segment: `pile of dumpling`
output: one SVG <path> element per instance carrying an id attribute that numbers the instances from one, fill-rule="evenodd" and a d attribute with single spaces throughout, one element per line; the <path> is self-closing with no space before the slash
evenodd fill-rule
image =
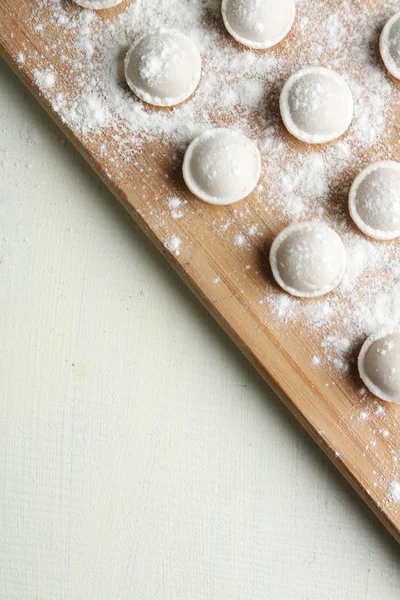
<path id="1" fill-rule="evenodd" d="M 261 172 L 261 155 L 255 143 L 239 132 L 228 128 L 212 128 L 193 140 L 186 152 L 183 164 L 183 177 L 190 191 L 202 201 L 217 205 L 226 205 L 244 199 L 256 188 Z M 195 92 L 201 77 L 201 56 L 194 42 L 182 32 L 164 27 L 143 36 L 130 47 L 125 60 L 125 74 L 127 83 L 136 96 L 146 103 L 161 107 L 172 107 L 184 102 Z M 346 270 L 346 251 L 340 236 L 322 221 L 307 221 L 287 227 L 275 238 L 270 251 L 270 262 L 275 281 L 289 294 L 304 298 L 315 298 L 330 292 L 340 284 Z M 326 144 L 342 136 L 350 126 L 353 115 L 353 100 L 349 86 L 340 74 L 322 67 L 307 67 L 291 75 L 282 88 L 280 99 L 280 110 L 283 122 L 290 134 L 306 144 Z M 352 184 L 349 196 L 349 215 L 362 233 L 377 240 L 391 240 L 400 236 L 400 164 L 392 161 L 372 163 L 358 175 Z M 267 49 L 279 43 L 289 33 L 295 18 L 295 0 L 222 0 L 222 16 L 227 31 L 239 43 L 253 49 Z M 377 332 L 366 340 L 359 355 L 359 370 L 361 378 L 370 391 L 383 400 L 400 403 L 400 327 Z M 400 79 L 400 13 L 396 13 L 386 24 L 380 37 L 380 52 L 384 65 L 393 77 Z M 84 8 L 103 9 L 118 5 L 123 0 L 74 0 Z"/>

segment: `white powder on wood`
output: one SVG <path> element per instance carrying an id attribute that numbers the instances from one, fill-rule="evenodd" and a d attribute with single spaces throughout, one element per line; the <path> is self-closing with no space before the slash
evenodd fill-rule
<path id="1" fill-rule="evenodd" d="M 180 256 L 180 249 L 182 241 L 178 236 L 174 235 L 173 235 L 168 238 L 167 239 L 165 243 L 165 247 L 176 256 Z"/>
<path id="2" fill-rule="evenodd" d="M 50 70 L 41 71 L 37 69 L 34 69 L 33 74 L 34 80 L 38 87 L 43 90 L 47 90 L 53 88 L 56 82 L 56 78 L 54 72 Z"/>
<path id="3" fill-rule="evenodd" d="M 357 128 L 358 141 L 370 143 L 372 130 L 376 138 L 383 133 L 384 125 L 384 100 L 390 93 L 390 86 L 371 58 L 367 39 L 374 32 L 371 14 L 360 13 L 349 0 L 345 0 L 334 14 L 328 14 L 313 2 L 298 6 L 298 18 L 304 30 L 302 35 L 294 36 L 292 52 L 283 57 L 278 47 L 261 55 L 248 51 L 239 52 L 226 39 L 221 28 L 218 2 L 183 3 L 179 0 L 136 0 L 115 20 L 104 20 L 92 11 L 66 12 L 62 0 L 42 0 L 38 5 L 34 31 L 44 34 L 45 21 L 41 19 L 41 8 L 51 6 L 51 25 L 60 28 L 59 43 L 53 50 L 60 55 L 60 50 L 75 42 L 79 59 L 64 57 L 72 80 L 80 80 L 84 85 L 76 87 L 76 97 L 95 93 L 105 98 L 114 118 L 123 121 L 121 133 L 142 132 L 135 141 L 136 145 L 145 137 L 159 133 L 175 139 L 189 140 L 212 121 L 219 124 L 227 115 L 226 108 L 233 107 L 231 122 L 250 133 L 262 144 L 269 127 L 274 133 L 269 139 L 282 156 L 289 151 L 284 145 L 276 145 L 279 118 L 276 112 L 267 111 L 266 107 L 275 93 L 276 82 L 287 76 L 301 62 L 319 63 L 320 26 L 326 30 L 328 50 L 323 57 L 323 64 L 346 72 L 356 98 L 356 118 L 369 125 Z M 190 100 L 177 111 L 165 112 L 147 112 L 139 101 L 122 84 L 122 59 L 127 45 L 146 32 L 154 29 L 155 25 L 171 26 L 189 33 L 199 48 L 207 65 L 199 89 Z M 88 115 L 71 112 L 72 97 L 66 97 L 63 109 L 59 106 L 71 127 L 75 123 L 79 131 L 88 131 L 91 127 Z M 312 194 L 320 195 L 326 185 L 319 173 L 311 175 L 305 185 L 310 185 Z M 322 158 L 310 156 L 310 164 L 319 162 Z M 314 16 L 313 21 L 308 18 L 310 10 Z M 360 29 L 366 32 L 365 36 L 359 36 Z M 337 48 L 340 41 L 340 63 Z M 152 74 L 155 64 L 148 66 Z M 382 17 L 376 7 L 377 19 Z M 356 127 L 351 135 L 356 135 Z"/>
<path id="4" fill-rule="evenodd" d="M 390 502 L 394 502 L 396 503 L 400 501 L 400 483 L 396 481 L 392 481 L 388 486 L 387 491 L 387 496 Z"/>
<path id="5" fill-rule="evenodd" d="M 241 234 L 236 234 L 234 237 L 234 245 L 238 247 L 242 247 L 245 243 L 245 237 Z"/>
<path id="6" fill-rule="evenodd" d="M 259 229 L 257 224 L 253 224 L 249 226 L 247 230 L 248 235 L 253 236 L 259 235 Z"/>
<path id="7" fill-rule="evenodd" d="M 182 218 L 183 214 L 183 210 L 182 209 L 186 201 L 183 201 L 176 197 L 172 197 L 167 199 L 167 201 L 171 216 L 174 219 L 178 219 Z"/>

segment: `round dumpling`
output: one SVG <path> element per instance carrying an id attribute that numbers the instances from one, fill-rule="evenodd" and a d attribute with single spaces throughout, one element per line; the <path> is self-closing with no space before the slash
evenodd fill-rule
<path id="1" fill-rule="evenodd" d="M 250 48 L 265 49 L 273 46 L 277 44 L 285 37 L 292 27 L 295 15 L 295 5 L 294 0 L 281 0 L 277 3 L 276 0 L 223 0 L 222 5 L 222 14 L 225 26 L 229 33 L 240 43 Z"/>
<path id="2" fill-rule="evenodd" d="M 270 263 L 275 280 L 283 289 L 294 296 L 311 298 L 321 296 L 333 290 L 341 281 L 345 272 L 347 261 L 345 248 L 339 235 L 321 221 L 309 221 L 287 227 L 276 238 L 271 246 L 270 257 Z"/>
<path id="3" fill-rule="evenodd" d="M 280 98 L 280 108 L 283 121 L 289 132 L 301 141 L 313 144 L 330 142 L 344 134 L 350 125 L 353 114 L 353 102 L 350 90 L 342 76 L 331 70 L 320 67 L 310 67 L 301 70 L 291 76 L 283 87 Z"/>
<path id="4" fill-rule="evenodd" d="M 349 209 L 351 217 L 359 229 L 368 236 L 381 240 L 387 240 L 396 238 L 400 236 L 400 164 L 393 161 L 384 161 L 371 164 L 356 177 L 351 187 L 349 195 Z"/>
<path id="5" fill-rule="evenodd" d="M 380 39 L 380 53 L 385 66 L 391 75 L 400 80 L 400 12 L 389 19 L 382 31 Z"/>
<path id="6" fill-rule="evenodd" d="M 155 32 L 146 35 L 131 46 L 125 59 L 125 75 L 128 85 L 138 97 L 149 104 L 166 107 L 178 104 L 186 100 L 192 95 L 199 83 L 201 74 L 201 58 L 198 49 L 188 36 L 178 31 L 167 29 L 160 29 Z"/>
<path id="7" fill-rule="evenodd" d="M 372 335 L 365 341 L 359 356 L 358 364 L 360 376 L 366 386 L 374 395 L 383 400 L 400 403 L 400 329 L 389 329 Z"/>
<path id="8" fill-rule="evenodd" d="M 238 201 L 249 195 L 257 184 L 261 171 L 261 160 L 260 153 L 254 142 L 239 132 L 231 129 L 215 128 L 207 131 L 198 137 L 191 143 L 186 152 L 183 165 L 183 175 L 186 183 L 191 192 L 202 200 L 211 204 L 227 205 Z"/>

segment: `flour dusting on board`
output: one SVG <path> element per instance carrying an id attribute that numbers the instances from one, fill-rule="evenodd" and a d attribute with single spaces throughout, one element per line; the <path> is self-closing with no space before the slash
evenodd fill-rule
<path id="1" fill-rule="evenodd" d="M 354 391 L 359 403 L 359 413 L 350 416 L 355 427 L 373 427 L 376 420 L 381 424 L 371 431 L 371 442 L 365 452 L 378 457 L 380 444 L 386 439 L 386 411 L 367 394 L 354 374 L 355 358 L 365 337 L 380 327 L 400 323 L 400 255 L 398 241 L 380 243 L 369 240 L 351 226 L 347 210 L 347 195 L 354 175 L 370 162 L 396 158 L 388 155 L 388 129 L 394 109 L 400 110 L 400 99 L 377 57 L 376 44 L 382 25 L 395 9 L 386 2 L 362 3 L 343 0 L 334 12 L 328 4 L 317 0 L 299 0 L 294 28 L 285 42 L 263 53 L 240 47 L 227 36 L 222 23 L 219 0 L 135 0 L 115 17 L 108 18 L 91 11 L 79 9 L 61 0 L 40 0 L 34 11 L 32 30 L 45 39 L 47 27 L 58 29 L 57 42 L 49 42 L 48 52 L 62 65 L 62 72 L 53 72 L 39 55 L 29 55 L 26 48 L 20 48 L 15 60 L 32 70 L 35 82 L 65 123 L 88 144 L 96 146 L 108 171 L 116 181 L 126 176 L 125 165 L 137 166 L 144 182 L 152 174 L 140 171 L 138 158 L 147 142 L 157 140 L 165 144 L 165 151 L 176 174 L 181 168 L 183 151 L 196 136 L 212 126 L 229 126 L 238 129 L 255 141 L 262 154 L 263 164 L 262 178 L 250 202 L 244 201 L 227 212 L 214 211 L 213 232 L 229 242 L 238 261 L 236 280 L 258 277 L 258 296 L 246 301 L 269 328 L 289 321 L 308 333 L 315 344 L 308 361 L 315 374 L 337 371 L 339 378 L 355 381 Z M 265 239 L 271 240 L 271 233 L 266 224 L 275 221 L 283 227 L 292 223 L 315 218 L 321 219 L 341 235 L 348 253 L 348 268 L 341 285 L 330 295 L 311 301 L 300 300 L 281 293 L 259 267 L 259 252 L 266 254 Z M 136 98 L 124 82 L 123 60 L 129 45 L 144 34 L 160 26 L 175 28 L 189 35 L 202 53 L 203 71 L 199 87 L 187 102 L 171 110 L 153 109 Z M 342 139 L 320 148 L 294 146 L 283 129 L 278 110 L 279 93 L 288 76 L 300 68 L 315 65 L 334 69 L 342 75 L 350 87 L 354 101 L 354 119 L 349 131 Z M 179 192 L 166 187 L 159 196 L 160 222 L 165 247 L 177 257 L 184 259 L 191 246 L 184 234 L 184 224 L 194 214 L 196 205 L 179 197 Z M 399 495 L 397 465 L 400 448 L 392 453 L 393 484 L 376 481 L 385 488 L 387 501 L 393 503 Z M 212 280 L 222 289 L 223 275 L 216 273 Z M 258 223 L 250 203 L 266 218 Z M 325 385 L 335 385 L 327 379 Z"/>
<path id="2" fill-rule="evenodd" d="M 400 483 L 396 481 L 394 481 L 389 484 L 388 489 L 388 499 L 392 502 L 399 502 L 400 500 Z"/>
<path id="3" fill-rule="evenodd" d="M 44 89 L 50 89 L 54 87 L 56 79 L 53 71 L 49 70 L 41 71 L 37 69 L 34 69 L 33 74 L 35 83 L 37 84 L 39 88 Z M 24 62 L 21 60 L 19 55 L 18 62 Z"/>
<path id="4" fill-rule="evenodd" d="M 176 256 L 179 256 L 180 254 L 181 239 L 175 235 L 173 235 L 166 239 L 165 247 Z"/>

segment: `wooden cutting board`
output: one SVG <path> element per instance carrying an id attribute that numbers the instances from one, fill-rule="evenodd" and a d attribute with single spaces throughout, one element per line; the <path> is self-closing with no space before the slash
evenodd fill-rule
<path id="1" fill-rule="evenodd" d="M 268 247 L 284 221 L 275 210 L 268 214 L 250 197 L 245 206 L 250 222 L 257 223 L 260 236 L 249 240 L 234 206 L 228 207 L 211 207 L 196 200 L 187 192 L 177 169 L 171 163 L 172 144 L 156 140 L 145 141 L 132 160 L 122 164 L 105 156 L 99 141 L 70 125 L 64 123 L 45 89 L 39 90 L 35 69 L 39 62 L 42 72 L 48 67 L 57 75 L 58 89 L 65 93 L 70 91 L 71 82 L 58 48 L 61 28 L 50 24 L 38 27 L 33 17 L 39 6 L 43 17 L 51 8 L 51 1 L 33 0 L 0 0 L 0 46 L 2 55 L 135 220 L 260 373 L 396 539 L 400 542 L 400 503 L 388 502 L 387 485 L 397 477 L 393 459 L 398 453 L 397 439 L 400 422 L 400 408 L 385 404 L 384 428 L 389 432 L 388 438 L 380 436 L 372 447 L 370 440 L 382 425 L 382 418 L 375 415 L 377 404 L 371 396 L 361 399 L 358 390 L 361 384 L 354 369 L 349 373 L 340 374 L 327 364 L 316 369 L 310 362 L 320 342 L 318 335 L 311 337 L 302 323 L 276 322 L 260 300 L 272 285 L 266 259 Z M 233 223 L 233 231 L 242 231 L 246 243 L 243 248 L 232 243 L 232 239 L 215 233 L 215 220 Z M 187 200 L 184 219 L 173 219 L 165 199 L 176 195 Z M 103 145 L 118 152 L 119 148 L 112 128 L 103 128 L 101 135 Z M 127 0 L 121 6 L 100 13 L 103 20 L 112 20 L 131 3 Z M 170 252 L 167 248 L 171 234 L 183 240 L 178 252 Z M 359 419 L 360 409 L 369 404 L 374 407 L 367 422 Z M 80 9 L 65 0 L 65 8 L 71 15 Z M 399 160 L 400 152 L 392 144 L 390 156 Z M 296 142 L 285 135 L 282 127 L 283 142 L 296 146 Z M 71 57 L 77 50 L 72 46 L 61 49 Z M 290 40 L 284 44 L 282 51 L 290 51 Z M 345 173 L 347 183 L 356 172 Z"/>

